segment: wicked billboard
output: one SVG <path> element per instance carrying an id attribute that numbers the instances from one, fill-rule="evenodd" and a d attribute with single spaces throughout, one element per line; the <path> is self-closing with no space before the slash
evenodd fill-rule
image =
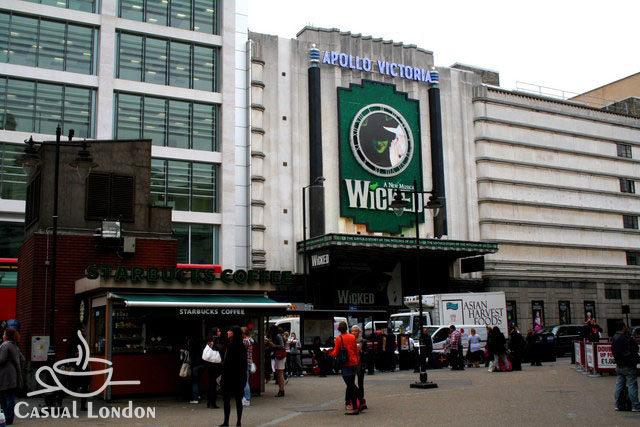
<path id="1" fill-rule="evenodd" d="M 338 87 L 340 175 L 340 208 L 342 217 L 349 217 L 357 224 L 365 224 L 369 231 L 397 233 L 413 224 L 413 215 L 395 216 L 390 206 L 396 190 L 412 190 L 414 179 L 418 182 L 418 192 L 422 191 L 422 180 L 419 101 L 408 98 L 406 93 L 396 91 L 395 85 L 365 80 L 361 85 L 352 84 L 348 89 Z M 416 203 L 409 198 L 411 212 L 417 204 L 420 210 L 424 202 L 421 195 Z"/>

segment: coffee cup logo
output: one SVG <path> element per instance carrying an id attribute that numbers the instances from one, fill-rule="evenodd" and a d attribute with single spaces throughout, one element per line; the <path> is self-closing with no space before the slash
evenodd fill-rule
<path id="1" fill-rule="evenodd" d="M 123 381 L 112 381 L 113 371 L 112 362 L 102 358 L 90 357 L 89 351 L 89 347 L 80 330 L 78 330 L 77 334 L 81 342 L 78 346 L 78 356 L 73 358 L 64 359 L 54 363 L 53 367 L 47 366 L 43 366 L 38 369 L 35 376 L 38 384 L 44 388 L 27 394 L 28 397 L 46 393 L 62 391 L 71 396 L 79 398 L 87 398 L 97 396 L 109 386 L 120 385 L 139 385 L 140 381 L 135 380 Z M 81 393 L 70 390 L 64 385 L 70 377 L 91 377 L 100 375 L 106 375 L 105 381 L 99 388 L 92 392 Z M 55 384 L 55 385 L 47 384 L 42 378 L 43 372 L 48 372 Z M 105 369 L 88 370 L 89 362 L 105 365 Z M 69 370 L 65 369 L 65 365 L 75 365 L 75 370 Z"/>

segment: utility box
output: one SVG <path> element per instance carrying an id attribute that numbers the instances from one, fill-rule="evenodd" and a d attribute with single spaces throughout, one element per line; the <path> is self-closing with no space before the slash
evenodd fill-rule
<path id="1" fill-rule="evenodd" d="M 135 237 L 125 236 L 123 240 L 123 252 L 126 253 L 135 253 L 136 243 L 136 239 Z"/>

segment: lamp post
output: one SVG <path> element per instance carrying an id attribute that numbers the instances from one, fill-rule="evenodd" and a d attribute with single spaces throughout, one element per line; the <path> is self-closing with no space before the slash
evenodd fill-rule
<path id="1" fill-rule="evenodd" d="M 52 228 L 52 252 L 51 277 L 50 281 L 51 285 L 51 299 L 49 317 L 49 347 L 47 356 L 48 363 L 52 364 L 55 360 L 55 314 L 56 306 L 55 297 L 57 262 L 57 238 L 58 216 L 58 193 L 60 158 L 60 147 L 72 147 L 77 148 L 80 146 L 71 142 L 74 136 L 74 129 L 69 130 L 68 142 L 61 142 L 61 135 L 62 131 L 59 124 L 56 129 L 56 141 L 35 142 L 32 137 L 24 143 L 28 144 L 23 155 L 15 161 L 21 165 L 29 177 L 33 176 L 42 162 L 34 145 L 51 145 L 55 146 L 55 159 L 53 201 Z M 75 167 L 81 179 L 86 179 L 93 168 L 98 165 L 94 162 L 87 148 L 87 142 L 85 139 L 75 160 L 69 164 Z"/>
<path id="2" fill-rule="evenodd" d="M 302 202 L 303 224 L 303 270 L 304 288 L 305 310 L 309 302 L 308 299 L 308 283 L 307 260 L 306 230 L 306 189 L 314 187 L 322 187 L 325 180 L 324 176 L 318 176 L 314 181 L 314 182 L 302 188 Z"/>
<path id="3" fill-rule="evenodd" d="M 419 212 L 424 208 L 434 210 L 434 216 L 437 216 L 441 205 L 437 198 L 432 191 L 417 191 L 417 182 L 414 178 L 413 185 L 413 190 L 396 190 L 394 198 L 390 205 L 396 215 L 400 217 L 409 206 L 409 202 L 403 199 L 401 194 L 411 194 L 413 198 L 413 208 L 415 216 L 415 235 L 416 279 L 418 282 L 418 302 L 419 308 L 418 329 L 420 333 L 419 355 L 420 365 L 420 374 L 419 381 L 415 382 L 410 385 L 411 388 L 436 388 L 438 384 L 428 381 L 426 361 L 425 357 L 423 357 L 425 344 L 423 334 L 423 320 L 422 287 L 421 274 L 419 224 Z M 418 195 L 430 194 L 429 201 L 426 206 L 418 206 Z"/>

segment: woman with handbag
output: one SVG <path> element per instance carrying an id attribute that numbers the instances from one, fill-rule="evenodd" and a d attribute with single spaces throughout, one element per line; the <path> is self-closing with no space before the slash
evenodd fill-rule
<path id="1" fill-rule="evenodd" d="M 223 349 L 220 341 L 221 331 L 218 327 L 212 327 L 210 336 L 207 339 L 207 343 L 204 348 L 202 355 L 202 359 L 206 366 L 209 378 L 209 386 L 207 398 L 207 408 L 219 408 L 216 403 L 217 393 L 217 380 L 222 372 Z"/>
<path id="2" fill-rule="evenodd" d="M 256 366 L 253 362 L 253 358 L 252 357 L 254 340 L 251 337 L 248 327 L 242 327 L 241 329 L 243 336 L 243 343 L 246 349 L 247 355 L 247 378 L 242 401 L 243 406 L 250 406 L 251 393 L 249 381 L 250 374 L 255 373 L 256 371 Z"/>
<path id="3" fill-rule="evenodd" d="M 230 403 L 231 397 L 235 398 L 236 405 L 237 421 L 236 426 L 240 426 L 241 422 L 243 407 L 242 400 L 247 379 L 248 370 L 247 355 L 247 350 L 243 342 L 243 333 L 239 326 L 234 326 L 227 332 L 227 336 L 230 341 L 226 351 L 222 370 L 221 388 L 224 406 L 224 422 L 220 426 L 229 426 L 230 409 L 231 409 Z"/>
<path id="4" fill-rule="evenodd" d="M 342 377 L 346 385 L 345 402 L 346 402 L 345 415 L 358 415 L 360 411 L 358 398 L 359 392 L 355 383 L 357 371 L 359 363 L 359 358 L 356 337 L 348 332 L 348 327 L 346 322 L 340 322 L 338 328 L 341 334 L 335 341 L 335 346 L 329 354 L 335 358 L 337 367 L 341 368 Z"/>
<path id="5" fill-rule="evenodd" d="M 286 358 L 286 352 L 282 335 L 280 334 L 276 325 L 271 325 L 269 328 L 269 332 L 266 344 L 273 351 L 275 364 L 275 374 L 277 382 L 278 382 L 279 390 L 275 397 L 284 397 L 285 393 L 284 386 L 285 386 L 284 373 Z"/>
<path id="6" fill-rule="evenodd" d="M 22 382 L 20 364 L 23 357 L 18 347 L 20 335 L 14 328 L 9 327 L 4 332 L 2 339 L 2 343 L 0 346 L 0 405 L 6 419 L 6 425 L 12 425 L 14 420 L 14 410 L 16 403 L 16 392 Z"/>

